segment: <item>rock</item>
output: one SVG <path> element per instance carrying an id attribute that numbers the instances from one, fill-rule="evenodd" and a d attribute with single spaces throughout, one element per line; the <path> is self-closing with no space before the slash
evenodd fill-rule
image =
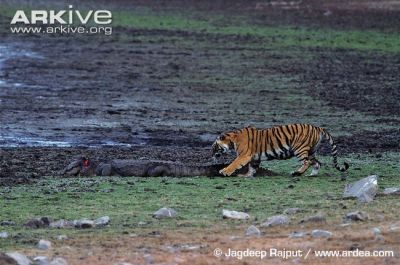
<path id="1" fill-rule="evenodd" d="M 34 218 L 29 220 L 25 223 L 25 227 L 33 229 L 43 228 L 48 227 L 50 223 L 50 219 L 47 217 L 42 217 L 40 218 Z"/>
<path id="2" fill-rule="evenodd" d="M 131 263 L 123 262 L 119 262 L 121 263 L 117 263 L 114 265 L 133 265 Z"/>
<path id="3" fill-rule="evenodd" d="M 161 208 L 153 213 L 153 218 L 161 219 L 164 218 L 173 218 L 177 216 L 177 212 L 174 209 L 165 207 Z"/>
<path id="4" fill-rule="evenodd" d="M 41 239 L 38 243 L 37 246 L 38 249 L 45 250 L 49 249 L 51 247 L 51 243 L 50 241 Z"/>
<path id="5" fill-rule="evenodd" d="M 84 218 L 84 219 L 79 220 L 75 220 L 73 221 L 74 225 L 76 228 L 85 229 L 94 227 L 94 221 L 89 219 Z"/>
<path id="6" fill-rule="evenodd" d="M 249 226 L 246 230 L 246 236 L 260 236 L 261 234 L 260 230 L 256 227 L 256 226 L 253 225 Z"/>
<path id="7" fill-rule="evenodd" d="M 110 220 L 110 217 L 108 216 L 105 216 L 101 217 L 95 220 L 95 226 L 104 226 L 108 224 L 109 224 Z"/>
<path id="8" fill-rule="evenodd" d="M 2 221 L 0 222 L 0 226 L 11 226 L 15 225 L 15 222 L 7 220 Z"/>
<path id="9" fill-rule="evenodd" d="M 343 198 L 348 198 L 355 197 L 359 200 L 358 201 L 362 203 L 366 203 L 371 202 L 374 198 L 378 190 L 378 183 L 377 185 L 378 176 L 376 175 L 372 175 L 367 177 L 353 183 L 346 185 L 343 195 Z"/>
<path id="10" fill-rule="evenodd" d="M 326 222 L 326 218 L 325 215 L 321 214 L 317 214 L 317 215 L 307 217 L 301 220 L 300 223 L 319 222 Z"/>
<path id="11" fill-rule="evenodd" d="M 54 222 L 50 222 L 49 227 L 54 228 L 59 228 L 57 229 L 64 228 L 70 228 L 74 227 L 74 223 L 73 221 L 69 221 L 62 219 L 59 220 Z"/>
<path id="12" fill-rule="evenodd" d="M 302 211 L 301 210 L 300 208 L 288 208 L 284 210 L 283 213 L 287 215 L 295 214 Z"/>
<path id="13" fill-rule="evenodd" d="M 309 233 L 301 231 L 300 231 L 296 231 L 294 232 L 289 234 L 289 238 L 301 238 L 307 235 Z"/>
<path id="14" fill-rule="evenodd" d="M 249 214 L 242 212 L 227 210 L 223 209 L 222 212 L 223 218 L 226 219 L 234 219 L 245 220 L 250 218 Z"/>
<path id="15" fill-rule="evenodd" d="M 143 257 L 145 261 L 145 264 L 152 264 L 154 263 L 154 259 L 152 255 L 150 254 L 144 254 Z"/>
<path id="16" fill-rule="evenodd" d="M 68 236 L 66 235 L 58 235 L 57 238 L 57 240 L 62 241 L 69 239 L 68 238 Z"/>
<path id="17" fill-rule="evenodd" d="M 356 212 L 351 212 L 346 214 L 344 217 L 345 220 L 348 221 L 364 221 L 368 220 L 369 217 L 367 213 L 363 211 L 354 211 Z"/>
<path id="18" fill-rule="evenodd" d="M 38 256 L 34 258 L 33 257 L 34 264 L 37 265 L 50 265 L 50 261 L 47 257 L 43 256 Z"/>
<path id="19" fill-rule="evenodd" d="M 396 187 L 398 188 L 394 187 L 390 187 L 392 188 L 385 188 L 383 192 L 384 195 L 400 195 L 400 188 Z"/>
<path id="20" fill-rule="evenodd" d="M 5 232 L 0 232 L 0 238 L 8 238 L 9 236 L 8 232 L 4 231 Z"/>
<path id="21" fill-rule="evenodd" d="M 289 219 L 288 216 L 284 215 L 276 215 L 268 218 L 265 222 L 260 225 L 263 227 L 270 227 L 274 226 L 285 225 L 289 223 Z"/>
<path id="22" fill-rule="evenodd" d="M 3 265 L 18 265 L 18 264 L 15 260 L 4 253 L 1 253 L 0 251 L 0 264 Z"/>
<path id="23" fill-rule="evenodd" d="M 381 232 L 380 228 L 376 227 L 375 227 L 371 229 L 373 230 L 371 231 L 375 234 L 373 235 L 377 235 L 376 236 L 381 234 Z"/>
<path id="24" fill-rule="evenodd" d="M 5 254 L 10 257 L 14 260 L 15 260 L 18 265 L 31 265 L 32 263 L 32 261 L 24 255 L 20 253 L 16 252 L 10 252 Z"/>
<path id="25" fill-rule="evenodd" d="M 332 233 L 330 231 L 324 230 L 313 230 L 311 233 L 312 237 L 317 238 L 328 238 L 332 236 Z"/>
<path id="26" fill-rule="evenodd" d="M 56 257 L 58 258 L 54 258 L 50 263 L 50 265 L 68 265 L 67 261 L 64 259 L 60 257 Z"/>

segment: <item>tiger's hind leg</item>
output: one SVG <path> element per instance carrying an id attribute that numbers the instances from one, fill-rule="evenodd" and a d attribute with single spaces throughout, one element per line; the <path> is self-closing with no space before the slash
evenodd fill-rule
<path id="1" fill-rule="evenodd" d="M 301 153 L 300 152 L 297 156 L 302 163 L 302 166 L 298 169 L 296 171 L 292 172 L 292 176 L 299 176 L 303 174 L 310 166 L 312 163 L 312 162 L 309 158 L 308 154 L 308 150 L 306 150 Z"/>
<path id="2" fill-rule="evenodd" d="M 316 176 L 318 173 L 321 166 L 321 164 L 314 156 L 311 160 L 312 172 L 308 175 L 311 176 Z"/>

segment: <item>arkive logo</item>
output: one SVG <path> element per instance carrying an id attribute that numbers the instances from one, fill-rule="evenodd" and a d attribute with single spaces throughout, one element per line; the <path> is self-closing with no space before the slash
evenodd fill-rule
<path id="1" fill-rule="evenodd" d="M 69 5 L 69 10 L 31 10 L 28 16 L 24 10 L 17 10 L 13 18 L 9 24 L 14 25 L 21 23 L 27 25 L 44 24 L 51 25 L 58 24 L 65 25 L 69 25 L 78 24 L 85 25 L 92 21 L 96 24 L 101 25 L 107 25 L 112 23 L 112 13 L 108 10 L 90 10 L 86 12 L 82 12 L 78 10 L 74 10 L 72 5 Z"/>

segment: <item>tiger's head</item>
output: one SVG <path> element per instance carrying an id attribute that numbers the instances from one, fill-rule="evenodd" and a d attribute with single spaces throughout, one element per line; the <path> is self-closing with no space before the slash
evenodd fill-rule
<path id="1" fill-rule="evenodd" d="M 228 132 L 230 133 L 225 133 L 219 136 L 214 142 L 212 146 L 212 155 L 214 159 L 214 160 L 218 158 L 222 155 L 226 153 L 230 150 L 235 149 L 235 144 L 236 134 L 233 132 Z"/>

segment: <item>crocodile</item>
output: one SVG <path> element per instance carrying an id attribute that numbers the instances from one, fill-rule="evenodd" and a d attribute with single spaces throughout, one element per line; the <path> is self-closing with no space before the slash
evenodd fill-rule
<path id="1" fill-rule="evenodd" d="M 120 160 L 118 159 L 106 161 L 95 161 L 83 156 L 79 156 L 70 163 L 61 173 L 68 176 L 128 176 L 147 177 L 170 176 L 180 177 L 189 176 L 221 176 L 218 171 L 229 164 L 222 164 L 189 165 L 179 162 L 156 160 L 136 160 L 132 159 Z M 257 175 L 267 176 L 271 176 L 271 171 L 265 169 L 260 171 Z"/>

